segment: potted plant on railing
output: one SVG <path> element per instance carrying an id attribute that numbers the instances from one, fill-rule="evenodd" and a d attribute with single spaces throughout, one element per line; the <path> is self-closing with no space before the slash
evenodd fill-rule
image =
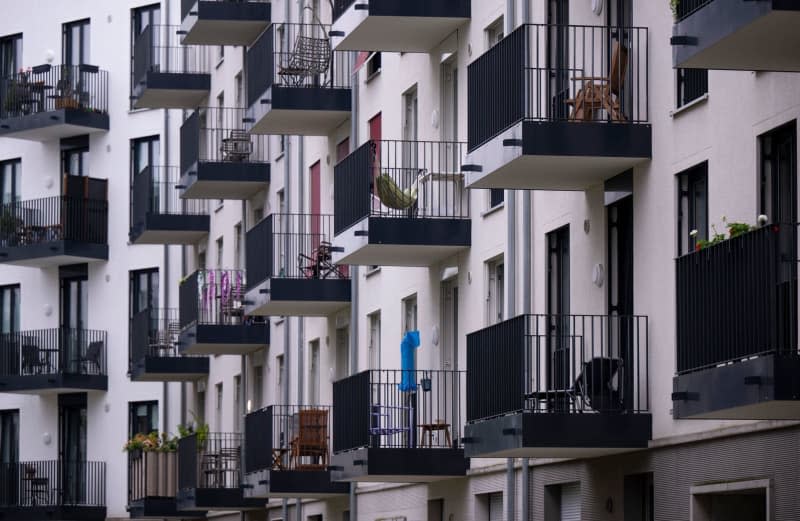
<path id="1" fill-rule="evenodd" d="M 674 20 L 678 20 L 678 13 L 680 5 L 680 0 L 669 0 L 669 4 Z"/>
<path id="2" fill-rule="evenodd" d="M 55 108 L 56 110 L 68 108 L 79 108 L 79 101 L 74 91 L 71 76 L 71 72 L 69 66 L 62 66 L 61 71 L 60 78 L 56 85 L 57 93 L 55 100 Z"/>
<path id="3" fill-rule="evenodd" d="M 757 217 L 757 226 L 753 226 L 749 224 L 741 222 L 728 222 L 725 216 L 722 217 L 723 226 L 727 229 L 728 235 L 718 232 L 715 224 L 712 224 L 713 233 L 710 239 L 697 239 L 698 229 L 691 230 L 690 235 L 695 242 L 695 251 L 700 251 L 707 248 L 721 243 L 727 240 L 741 236 L 767 224 L 768 220 L 767 216 L 762 214 Z"/>

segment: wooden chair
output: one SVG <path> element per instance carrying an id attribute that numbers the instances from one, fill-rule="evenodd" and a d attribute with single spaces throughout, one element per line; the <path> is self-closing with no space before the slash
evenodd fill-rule
<path id="1" fill-rule="evenodd" d="M 604 109 L 611 121 L 627 121 L 620 107 L 619 99 L 624 87 L 628 61 L 628 48 L 616 40 L 613 47 L 611 68 L 609 76 L 584 76 L 574 77 L 572 81 L 583 82 L 583 85 L 574 98 L 564 102 L 573 108 L 569 118 L 573 121 L 593 121 L 595 110 Z"/>
<path id="2" fill-rule="evenodd" d="M 324 470 L 328 464 L 328 411 L 319 409 L 308 409 L 299 411 L 298 415 L 299 423 L 297 436 L 291 441 L 291 454 L 292 466 L 298 470 Z M 311 459 L 310 463 L 303 461 L 303 457 Z"/>

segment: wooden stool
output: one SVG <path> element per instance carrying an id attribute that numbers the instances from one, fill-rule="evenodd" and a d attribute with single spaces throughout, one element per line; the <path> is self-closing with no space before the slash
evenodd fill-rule
<path id="1" fill-rule="evenodd" d="M 421 424 L 420 426 L 422 430 L 421 437 L 421 446 L 425 448 L 425 436 L 427 432 L 428 447 L 432 447 L 432 436 L 434 431 L 444 431 L 445 439 L 448 448 L 452 446 L 451 437 L 449 427 L 451 426 L 443 420 L 437 418 L 434 422 L 426 424 Z"/>

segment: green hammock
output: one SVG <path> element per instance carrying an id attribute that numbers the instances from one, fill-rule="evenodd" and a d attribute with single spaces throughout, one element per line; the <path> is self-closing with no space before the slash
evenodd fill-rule
<path id="1" fill-rule="evenodd" d="M 417 201 L 417 193 L 418 191 L 416 187 L 403 190 L 402 191 L 388 174 L 381 174 L 375 180 L 378 197 L 386 207 L 398 210 L 410 209 Z"/>

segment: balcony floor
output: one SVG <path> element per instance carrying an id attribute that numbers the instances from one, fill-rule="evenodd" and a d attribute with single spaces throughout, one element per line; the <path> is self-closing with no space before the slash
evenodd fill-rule
<path id="1" fill-rule="evenodd" d="M 193 324 L 182 331 L 179 337 L 179 349 L 182 354 L 203 355 L 244 355 L 265 348 L 269 345 L 269 323 L 264 324 L 236 325 Z"/>
<path id="2" fill-rule="evenodd" d="M 201 73 L 164 73 L 151 71 L 146 74 L 144 79 L 134 87 L 134 108 L 139 109 L 147 108 L 154 109 L 175 108 L 194 109 L 202 104 L 209 94 L 210 88 L 210 75 Z"/>
<path id="3" fill-rule="evenodd" d="M 106 507 L 80 506 L 12 506 L 10 507 L 0 507 L 0 519 L 12 521 L 43 521 L 47 520 L 60 521 L 106 521 Z"/>
<path id="4" fill-rule="evenodd" d="M 136 382 L 175 382 L 194 381 L 207 376 L 209 372 L 209 359 L 205 357 L 185 357 L 181 356 L 163 357 L 147 356 L 133 363 L 130 369 L 130 380 Z"/>
<path id="5" fill-rule="evenodd" d="M 351 281 L 347 279 L 298 279 L 273 277 L 263 282 L 253 289 L 247 292 L 245 299 L 245 311 L 247 315 L 272 316 L 328 316 L 349 305 L 351 298 Z"/>
<path id="6" fill-rule="evenodd" d="M 168 519 L 172 518 L 185 520 L 192 519 L 204 519 L 206 511 L 182 511 L 177 509 L 177 503 L 175 498 L 171 497 L 149 497 L 143 499 L 131 502 L 128 506 L 128 511 L 131 519 Z"/>
<path id="7" fill-rule="evenodd" d="M 35 374 L 29 375 L 0 376 L 0 393 L 13 393 L 37 395 L 46 394 L 55 394 L 94 391 L 108 391 L 108 377 L 104 375 L 58 374 Z"/>
<path id="8" fill-rule="evenodd" d="M 28 267 L 45 268 L 63 265 L 95 262 L 108 260 L 108 245 L 68 240 L 61 240 L 21 246 L 4 247 L 0 246 L 0 263 Z"/>
<path id="9" fill-rule="evenodd" d="M 168 245 L 175 244 L 192 245 L 208 235 L 210 227 L 210 217 L 206 215 L 181 215 L 147 214 L 141 230 L 130 230 L 129 239 L 132 244 L 151 244 Z"/>
<path id="10" fill-rule="evenodd" d="M 182 511 L 224 511 L 231 510 L 235 511 L 264 509 L 266 501 L 262 499 L 248 499 L 243 496 L 242 489 L 222 488 L 191 488 L 179 490 L 176 500 L 176 507 Z"/>
<path id="11" fill-rule="evenodd" d="M 677 419 L 790 420 L 800 420 L 800 356 L 781 356 L 772 354 L 758 357 L 753 359 L 676 376 L 673 380 L 673 416 Z"/>
<path id="12" fill-rule="evenodd" d="M 585 190 L 650 159 L 652 142 L 650 125 L 625 123 L 557 122 L 524 121 L 519 123 L 470 152 L 462 169 L 467 175 L 467 187 L 487 189 Z"/>
<path id="13" fill-rule="evenodd" d="M 472 423 L 465 426 L 465 453 L 468 457 L 493 458 L 525 457 L 536 458 L 579 458 L 594 457 L 647 448 L 652 435 L 652 415 L 643 413 L 631 414 L 609 414 L 589 413 L 583 414 L 533 413 L 512 413 L 505 416 Z"/>
<path id="14" fill-rule="evenodd" d="M 253 122 L 248 131 L 254 134 L 280 134 L 310 136 L 328 136 L 338 127 L 347 121 L 350 116 L 351 104 L 351 92 L 349 88 L 294 87 L 272 86 L 250 108 L 248 116 Z"/>
<path id="15" fill-rule="evenodd" d="M 109 115 L 72 108 L 67 108 L 52 111 L 36 113 L 13 118 L 0 119 L 0 137 L 12 138 L 44 142 L 91 133 L 109 130 Z"/>
<path id="16" fill-rule="evenodd" d="M 270 164 L 266 163 L 232 162 L 212 162 L 200 161 L 181 177 L 180 185 L 184 187 L 180 197 L 184 199 L 211 199 L 240 200 L 249 199 L 261 191 L 267 189 L 270 181 Z"/>
<path id="17" fill-rule="evenodd" d="M 271 4 L 263 2 L 224 2 L 199 0 L 182 22 L 181 31 L 185 33 L 181 41 L 182 45 L 216 45 L 249 46 L 266 29 L 270 22 L 271 14 Z"/>
<path id="18" fill-rule="evenodd" d="M 732 1 L 714 0 L 674 25 L 673 34 L 678 37 L 694 38 L 697 42 L 690 45 L 673 45 L 673 63 L 675 67 L 730 70 L 800 72 L 800 55 L 796 52 L 800 45 L 800 5 L 780 0 L 771 0 L 756 2 L 742 0 Z"/>
<path id="19" fill-rule="evenodd" d="M 332 479 L 337 481 L 413 483 L 425 483 L 465 476 L 470 462 L 465 458 L 464 449 L 432 448 L 362 448 L 334 454 L 331 461 Z"/>
<path id="20" fill-rule="evenodd" d="M 333 48 L 340 51 L 428 52 L 437 46 L 458 28 L 469 20 L 469 16 L 464 17 L 426 16 L 380 16 L 372 15 L 366 10 L 355 10 L 355 5 L 349 8 L 332 26 L 332 33 L 342 32 L 345 36 L 333 37 Z"/>
<path id="21" fill-rule="evenodd" d="M 244 475 L 245 486 L 244 493 L 244 498 L 286 498 L 319 499 L 338 497 L 349 494 L 349 483 L 331 482 L 331 472 L 323 470 L 317 471 L 285 470 L 281 471 L 262 470 Z"/>

